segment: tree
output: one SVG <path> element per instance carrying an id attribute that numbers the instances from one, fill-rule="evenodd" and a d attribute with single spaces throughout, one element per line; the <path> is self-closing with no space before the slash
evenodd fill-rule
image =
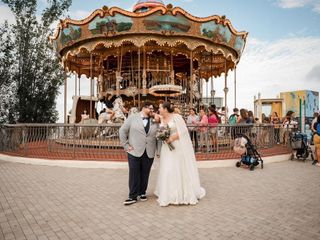
<path id="1" fill-rule="evenodd" d="M 7 21 L 2 25 L 0 27 L 0 124 L 7 123 L 14 120 L 14 113 L 10 107 L 14 102 L 15 93 L 14 95 L 15 89 L 15 85 L 12 79 L 12 71 L 14 62 L 13 59 L 13 47 L 12 36 L 10 35 L 10 31 L 9 26 Z"/>
<path id="2" fill-rule="evenodd" d="M 7 4 L 15 16 L 16 23 L 12 25 L 14 67 L 11 73 L 12 81 L 15 85 L 15 96 L 16 100 L 13 106 L 11 106 L 12 110 L 15 114 L 15 121 L 22 123 L 51 123 L 56 121 L 58 116 L 56 109 L 56 97 L 58 93 L 59 86 L 63 83 L 64 75 L 63 70 L 55 54 L 54 50 L 48 40 L 48 36 L 53 33 L 49 26 L 53 23 L 68 9 L 71 4 L 71 0 L 48 0 L 48 7 L 44 9 L 41 15 L 41 20 L 37 20 L 37 0 L 1 0 L 3 3 Z"/>

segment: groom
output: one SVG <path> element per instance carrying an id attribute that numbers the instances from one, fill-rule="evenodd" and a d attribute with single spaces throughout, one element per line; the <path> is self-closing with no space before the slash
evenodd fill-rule
<path id="1" fill-rule="evenodd" d="M 148 102 L 144 102 L 141 112 L 129 116 L 125 121 L 119 131 L 120 143 L 128 154 L 129 174 L 129 197 L 124 201 L 124 205 L 130 205 L 137 202 L 138 200 L 145 201 L 147 200 L 146 192 L 148 184 L 148 180 L 156 149 L 156 135 L 158 124 L 153 123 L 153 121 L 149 118 L 154 115 L 154 109 L 152 104 Z"/>

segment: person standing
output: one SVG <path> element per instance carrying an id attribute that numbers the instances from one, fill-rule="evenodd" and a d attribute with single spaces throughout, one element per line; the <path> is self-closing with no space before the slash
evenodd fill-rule
<path id="1" fill-rule="evenodd" d="M 248 111 L 248 118 L 247 123 L 250 124 L 254 124 L 255 122 L 254 116 L 252 111 L 250 111 L 252 110 Z"/>
<path id="2" fill-rule="evenodd" d="M 271 118 L 271 121 L 274 126 L 275 142 L 276 140 L 277 144 L 280 144 L 280 119 L 277 113 L 278 112 L 273 112 L 273 114 Z"/>
<path id="3" fill-rule="evenodd" d="M 227 115 L 226 108 L 224 107 L 222 107 L 220 112 L 218 112 L 218 115 L 222 116 L 221 117 L 221 124 L 227 124 L 227 120 L 226 115 Z"/>
<path id="4" fill-rule="evenodd" d="M 147 200 L 146 190 L 147 190 L 149 175 L 157 147 L 156 133 L 158 128 L 158 124 L 153 122 L 150 117 L 154 116 L 159 122 L 159 117 L 153 114 L 154 109 L 152 104 L 146 101 L 143 105 L 141 112 L 135 114 L 131 114 L 125 121 L 119 131 L 120 143 L 128 154 L 129 176 L 129 197 L 124 201 L 124 205 L 130 205 L 137 202 L 138 200 L 145 201 Z"/>
<path id="5" fill-rule="evenodd" d="M 160 105 L 159 111 L 162 117 L 161 122 L 161 126 L 170 128 L 170 136 L 162 146 L 161 151 L 159 173 L 156 186 L 155 193 L 158 198 L 157 200 L 160 206 L 167 206 L 171 204 L 176 205 L 196 205 L 200 199 L 204 197 L 206 193 L 204 188 L 201 187 L 195 156 L 188 130 L 182 117 L 177 114 L 173 114 L 174 110 L 172 106 L 168 101 Z M 170 149 L 169 143 L 173 145 L 175 149 Z"/>
<path id="6" fill-rule="evenodd" d="M 250 120 L 248 115 L 248 111 L 245 109 L 240 109 L 240 116 L 237 121 L 237 122 L 240 126 L 237 127 L 237 134 L 245 134 L 245 135 L 249 134 L 250 130 L 250 127 L 248 126 L 246 126 L 246 124 L 250 124 Z"/>
<path id="7" fill-rule="evenodd" d="M 197 133 L 195 125 L 197 125 L 199 122 L 199 116 L 196 115 L 196 110 L 195 108 L 191 108 L 190 111 L 190 113 L 187 118 L 187 124 L 191 124 L 193 126 L 189 127 L 191 141 L 195 142 L 194 143 L 196 153 L 198 150 L 198 140 Z"/>
<path id="8" fill-rule="evenodd" d="M 313 162 L 313 166 L 314 165 L 320 166 L 320 135 L 320 114 L 317 118 L 317 121 L 314 123 L 313 128 L 315 130 L 313 138 L 314 143 L 315 147 L 316 160 Z"/>
<path id="9" fill-rule="evenodd" d="M 208 120 L 209 128 L 210 144 L 211 151 L 213 152 L 217 150 L 217 127 L 219 123 L 219 119 L 216 111 L 213 107 L 209 107 L 208 112 L 209 115 Z"/>
<path id="10" fill-rule="evenodd" d="M 290 110 L 286 113 L 285 119 L 282 124 L 283 130 L 284 128 L 283 139 L 284 145 L 287 145 L 289 142 L 290 134 L 292 131 L 292 129 L 294 129 L 298 127 L 298 122 L 294 120 L 294 112 Z"/>
<path id="11" fill-rule="evenodd" d="M 233 110 L 233 114 L 231 115 L 230 116 L 228 120 L 231 134 L 231 138 L 234 139 L 235 139 L 237 132 L 236 126 L 239 116 L 239 110 L 238 108 L 234 108 Z"/>
<path id="12" fill-rule="evenodd" d="M 317 121 L 317 119 L 319 115 L 319 114 L 318 112 L 314 112 L 313 117 L 313 119 L 311 123 L 311 128 L 312 136 L 311 145 L 313 145 L 313 137 L 316 132 L 316 129 L 314 129 L 314 126 Z"/>
<path id="13" fill-rule="evenodd" d="M 200 127 L 199 126 L 200 140 L 200 148 L 204 147 L 206 150 L 207 152 L 208 150 L 208 132 L 207 134 L 208 128 L 208 118 L 204 109 L 201 109 L 199 112 L 200 119 L 199 123 L 198 123 Z"/>

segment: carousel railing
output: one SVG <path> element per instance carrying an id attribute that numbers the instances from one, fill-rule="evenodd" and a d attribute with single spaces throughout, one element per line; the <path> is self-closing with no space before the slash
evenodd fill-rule
<path id="1" fill-rule="evenodd" d="M 2 125 L 0 128 L 0 152 L 8 154 L 29 157 L 61 159 L 96 159 L 101 160 L 105 159 L 112 160 L 126 160 L 126 154 L 120 144 L 119 137 L 119 129 L 122 124 L 83 125 L 85 124 L 16 124 L 14 125 Z M 239 132 L 247 135 L 258 149 L 270 148 L 276 145 L 278 140 L 275 134 L 275 129 L 274 125 L 259 124 L 261 125 L 224 125 L 210 126 L 188 125 L 190 136 L 193 134 L 193 144 L 196 156 L 201 155 L 203 159 L 211 159 L 213 153 L 232 153 L 234 139 Z M 288 144 L 290 135 L 288 133 L 289 129 L 281 129 L 280 144 Z"/>

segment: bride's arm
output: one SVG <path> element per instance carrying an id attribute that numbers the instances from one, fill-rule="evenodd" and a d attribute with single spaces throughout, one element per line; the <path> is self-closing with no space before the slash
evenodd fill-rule
<path id="1" fill-rule="evenodd" d="M 179 135 L 180 134 L 176 133 L 172 135 L 166 140 L 166 143 L 170 143 L 174 141 L 179 140 Z"/>

